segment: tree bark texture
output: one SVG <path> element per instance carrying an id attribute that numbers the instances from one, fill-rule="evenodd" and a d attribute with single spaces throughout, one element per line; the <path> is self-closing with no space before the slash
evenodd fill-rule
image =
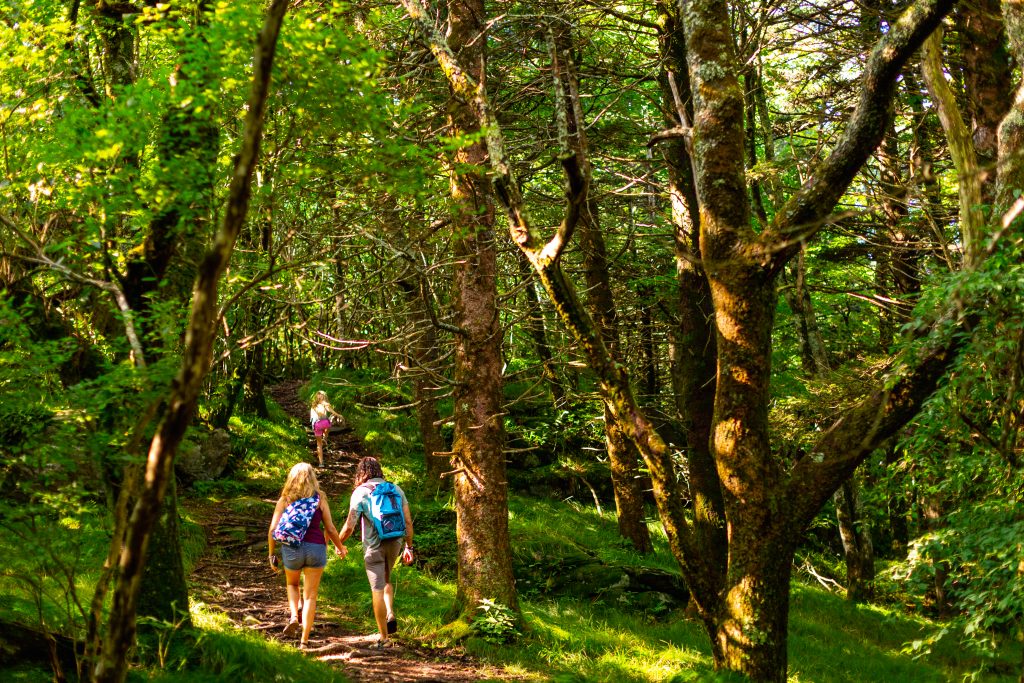
<path id="1" fill-rule="evenodd" d="M 501 335 L 497 307 L 497 249 L 493 228 L 494 214 L 489 183 L 478 170 L 487 164 L 487 147 L 479 141 L 456 151 L 451 170 L 451 195 L 456 208 L 455 253 L 458 263 L 454 281 L 456 324 L 461 330 L 455 340 L 454 434 L 452 463 L 457 470 L 454 482 L 458 545 L 458 603 L 465 616 L 474 615 L 482 599 L 492 599 L 517 611 L 518 605 L 511 560 L 502 407 L 502 376 Z M 485 15 L 484 0 L 453 0 L 448 4 L 449 44 L 477 81 L 483 83 L 486 56 L 484 30 Z M 480 124 L 466 101 L 454 92 L 447 103 L 451 136 L 479 133 Z"/>
<path id="2" fill-rule="evenodd" d="M 945 79 L 942 57 L 942 30 L 940 26 L 925 42 L 922 53 L 922 72 L 946 136 L 951 157 L 957 174 L 959 199 L 959 223 L 965 266 L 969 268 L 976 266 L 981 254 L 985 218 L 981 210 L 982 194 L 982 176 L 972 136 L 961 116 L 955 95 Z"/>
<path id="3" fill-rule="evenodd" d="M 1018 84 L 1011 106 L 999 125 L 998 132 L 998 150 L 999 170 L 996 193 L 996 215 L 1000 217 L 1004 230 L 1015 217 L 1020 215 L 1019 198 L 1014 196 L 1015 192 L 1024 188 L 1024 156 L 1020 152 L 1024 147 L 1024 78 Z M 1020 65 L 1024 59 L 1024 6 L 1013 0 L 1003 0 L 1001 4 L 1003 18 L 1012 57 Z"/>
<path id="4" fill-rule="evenodd" d="M 860 495 L 858 478 L 854 476 L 843 483 L 837 491 L 834 497 L 840 534 L 843 546 L 847 575 L 846 579 L 847 599 L 854 603 L 868 602 L 874 598 L 874 548 L 867 522 L 864 516 Z"/>
<path id="5" fill-rule="evenodd" d="M 672 138 L 662 147 L 668 172 L 678 290 L 677 307 L 678 323 L 670 349 L 671 372 L 676 412 L 686 438 L 686 460 L 689 478 L 689 494 L 693 503 L 693 531 L 696 545 L 707 559 L 704 565 L 708 586 L 723 587 L 727 558 L 727 541 L 721 483 L 710 446 L 716 386 L 717 350 L 712 322 L 713 312 L 708 281 L 697 255 L 699 251 L 700 209 L 695 189 L 692 150 L 684 139 Z M 685 36 L 677 4 L 664 0 L 658 3 L 660 56 L 663 69 L 660 78 L 666 125 L 687 128 L 693 119 L 692 98 L 686 55 Z"/>
<path id="6" fill-rule="evenodd" d="M 174 456 L 193 414 L 203 380 L 209 368 L 219 312 L 217 305 L 217 284 L 227 266 L 235 242 L 245 220 L 251 193 L 251 180 L 258 154 L 270 84 L 271 68 L 280 30 L 288 4 L 285 0 L 272 0 L 256 46 L 252 91 L 249 98 L 242 145 L 234 167 L 223 223 L 199 269 L 193 293 L 193 302 L 185 338 L 182 365 L 171 386 L 166 410 L 151 443 L 139 496 L 132 511 L 119 561 L 115 590 L 101 653 L 93 671 L 95 683 L 123 683 L 127 672 L 127 654 L 134 640 L 136 610 L 146 551 L 173 468 Z"/>
<path id="7" fill-rule="evenodd" d="M 973 0 L 959 5 L 954 16 L 963 62 L 962 70 L 967 98 L 967 114 L 971 128 L 969 132 L 977 156 L 980 174 L 979 181 L 982 201 L 990 205 L 994 199 L 995 181 L 999 171 L 996 162 L 998 147 L 998 127 L 1012 104 L 1012 77 L 1005 30 L 1000 11 L 999 0 Z"/>

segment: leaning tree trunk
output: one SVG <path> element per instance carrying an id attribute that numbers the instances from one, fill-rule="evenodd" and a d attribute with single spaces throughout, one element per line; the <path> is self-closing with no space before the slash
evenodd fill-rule
<path id="1" fill-rule="evenodd" d="M 457 327 L 455 358 L 453 465 L 456 469 L 454 481 L 455 505 L 457 514 L 458 568 L 457 604 L 463 615 L 474 615 L 482 599 L 491 599 L 518 611 L 508 527 L 507 480 L 503 445 L 501 333 L 497 308 L 497 248 L 493 228 L 494 214 L 487 177 L 475 170 L 486 166 L 487 149 L 478 141 L 457 151 L 451 167 L 451 195 L 457 210 L 455 250 L 457 261 L 454 288 Z M 448 4 L 449 40 L 465 64 L 470 64 L 475 79 L 481 83 L 485 73 L 484 0 L 453 0 Z M 451 137 L 475 136 L 481 129 L 467 102 L 453 93 L 447 104 Z"/>
<path id="2" fill-rule="evenodd" d="M 579 83 L 571 58 L 571 37 L 563 31 L 553 42 L 552 49 L 558 51 L 557 60 L 562 72 L 556 76 L 564 81 L 566 121 L 570 148 L 578 160 L 587 189 L 579 220 L 579 235 L 588 294 L 587 305 L 611 355 L 619 355 L 620 338 L 617 311 L 612 290 L 606 245 L 599 220 L 599 208 L 589 191 L 592 177 L 582 108 L 579 97 Z M 604 426 L 620 535 L 629 541 L 639 553 L 650 553 L 653 547 L 644 512 L 643 480 L 640 474 L 640 456 L 636 447 L 617 423 L 607 402 L 604 408 Z"/>
<path id="3" fill-rule="evenodd" d="M 134 640 L 136 608 L 147 548 L 173 469 L 174 456 L 193 414 L 202 383 L 210 365 L 219 311 L 217 305 L 217 284 L 228 264 L 233 247 L 245 219 L 251 194 L 251 178 L 258 154 L 270 82 L 271 68 L 281 25 L 288 5 L 287 0 L 273 0 L 257 42 L 254 59 L 253 87 L 249 98 L 242 145 L 234 166 L 223 223 L 199 269 L 193 293 L 193 303 L 185 338 L 182 365 L 171 386 L 167 407 L 150 446 L 143 483 L 132 512 L 120 557 L 115 591 L 101 651 L 92 676 L 95 683 L 122 683 L 127 675 L 128 652 Z"/>

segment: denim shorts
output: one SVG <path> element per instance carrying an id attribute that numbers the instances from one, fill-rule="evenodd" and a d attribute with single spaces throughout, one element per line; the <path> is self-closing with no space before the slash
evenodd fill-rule
<path id="1" fill-rule="evenodd" d="M 327 563 L 327 548 L 325 544 L 303 542 L 297 547 L 292 547 L 285 545 L 281 545 L 281 552 L 284 568 L 291 570 L 298 570 L 305 567 L 316 568 L 324 568 Z"/>

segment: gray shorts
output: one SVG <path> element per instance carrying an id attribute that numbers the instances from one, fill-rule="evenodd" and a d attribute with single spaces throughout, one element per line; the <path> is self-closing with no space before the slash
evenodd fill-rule
<path id="1" fill-rule="evenodd" d="M 292 547 L 285 545 L 281 545 L 281 552 L 284 568 L 291 570 L 298 570 L 305 567 L 316 568 L 324 568 L 327 563 L 327 549 L 325 544 L 303 542 L 297 547 Z"/>
<path id="2" fill-rule="evenodd" d="M 403 550 L 405 542 L 403 538 L 388 539 L 381 542 L 380 546 L 374 549 L 368 549 L 364 551 L 364 560 L 366 572 L 372 591 L 384 591 L 386 584 L 390 583 L 392 569 Z"/>

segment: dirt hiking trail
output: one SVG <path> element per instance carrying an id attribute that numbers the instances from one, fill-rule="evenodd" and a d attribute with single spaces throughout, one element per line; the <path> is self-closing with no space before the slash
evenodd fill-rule
<path id="1" fill-rule="evenodd" d="M 220 504 L 205 504 L 192 511 L 198 516 L 206 531 L 209 550 L 193 569 L 192 585 L 203 601 L 222 610 L 238 626 L 262 632 L 267 638 L 298 645 L 297 638 L 287 639 L 280 633 L 289 619 L 283 573 L 274 574 L 266 563 L 266 542 L 268 519 L 241 515 Z M 439 649 L 425 647 L 400 632 L 393 638 L 394 646 L 383 650 L 370 649 L 377 638 L 376 632 L 365 627 L 362 620 L 342 612 L 324 600 L 322 593 L 318 602 L 316 620 L 306 654 L 343 669 L 345 675 L 360 683 L 388 683 L 448 681 L 463 682 L 486 680 L 523 680 L 500 669 L 474 660 L 458 648 Z M 351 432 L 332 431 L 324 447 L 325 467 L 317 470 L 320 485 L 332 504 L 332 516 L 339 529 L 344 522 L 355 466 L 363 454 L 362 442 Z M 315 441 L 308 425 L 308 407 L 297 394 L 303 382 L 295 379 L 269 388 L 271 396 L 295 422 L 295 429 L 305 429 L 309 436 L 308 463 L 317 464 Z M 352 551 L 346 560 L 339 559 L 328 542 L 329 562 L 363 562 L 358 552 Z M 396 607 L 401 607 L 401 594 L 396 597 Z"/>

